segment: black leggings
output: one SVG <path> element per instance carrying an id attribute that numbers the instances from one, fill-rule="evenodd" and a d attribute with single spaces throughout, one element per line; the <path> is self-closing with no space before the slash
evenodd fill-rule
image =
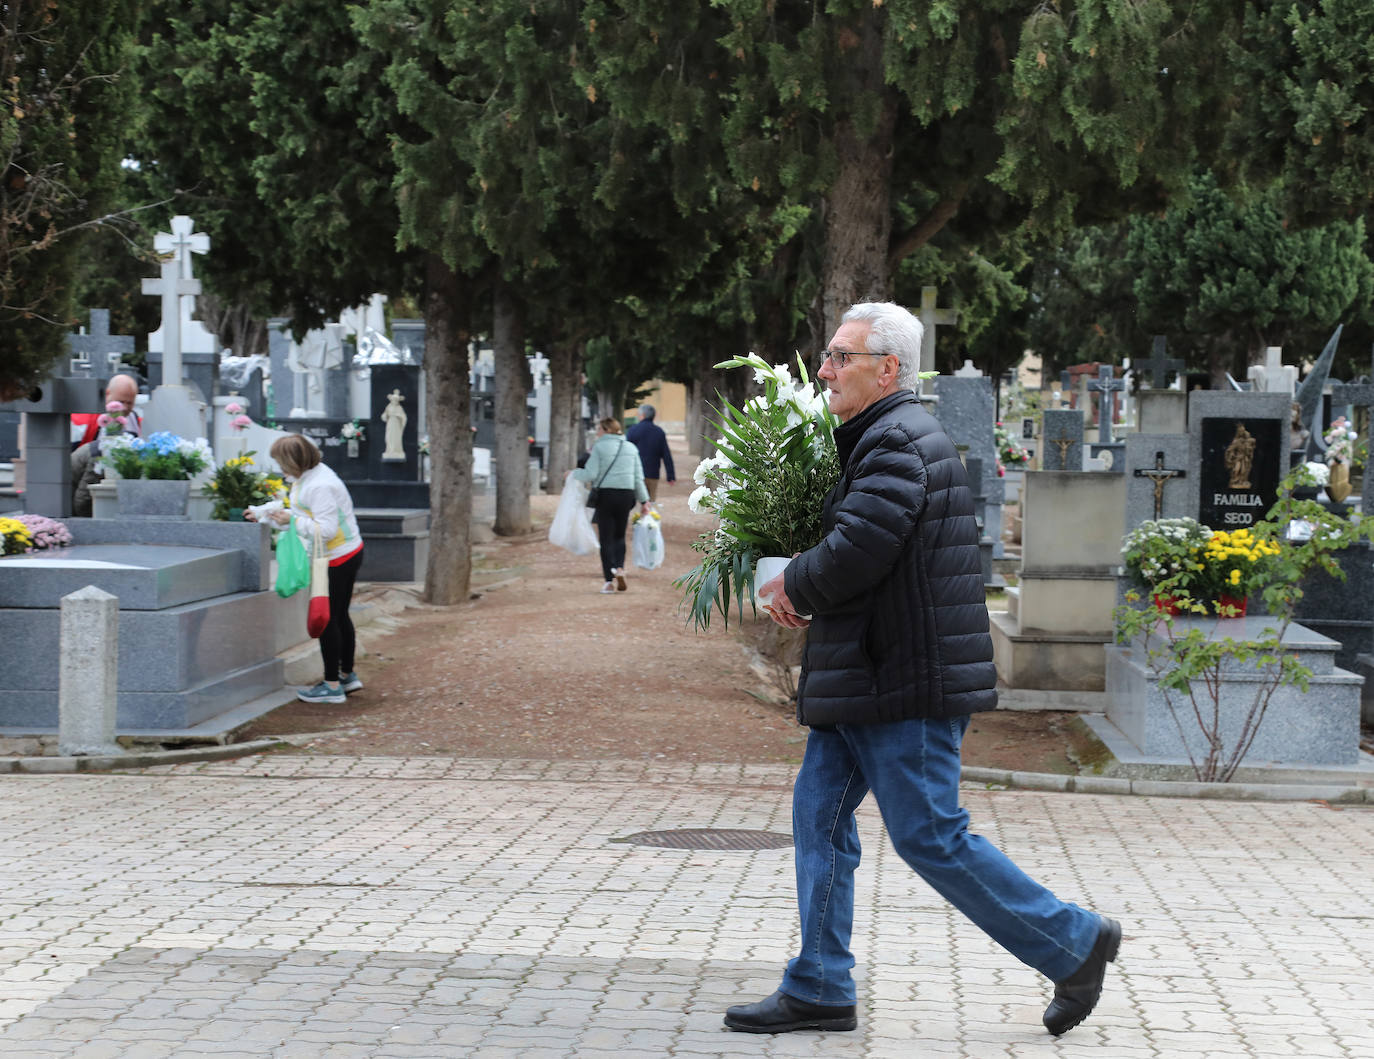
<path id="1" fill-rule="evenodd" d="M 358 571 L 362 563 L 363 553 L 362 548 L 339 566 L 329 566 L 328 581 L 330 608 L 330 620 L 318 639 L 324 666 L 324 680 L 337 684 L 342 673 L 350 673 L 354 670 L 356 644 L 355 629 L 348 612 Z"/>
<path id="2" fill-rule="evenodd" d="M 624 568 L 626 552 L 626 534 L 629 515 L 636 503 L 636 495 L 633 489 L 613 489 L 601 488 L 598 495 L 598 502 L 595 508 L 595 518 L 599 533 L 600 551 L 604 581 L 612 580 L 612 568 Z"/>

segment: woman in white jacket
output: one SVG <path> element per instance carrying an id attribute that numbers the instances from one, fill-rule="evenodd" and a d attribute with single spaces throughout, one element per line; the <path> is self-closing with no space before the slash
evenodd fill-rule
<path id="1" fill-rule="evenodd" d="M 293 482 L 290 493 L 290 511 L 274 511 L 268 516 L 281 525 L 291 520 L 308 551 L 318 528 L 329 563 L 328 573 L 330 620 L 318 639 L 324 666 L 324 677 L 317 685 L 297 691 L 299 700 L 314 703 L 344 703 L 347 693 L 363 689 L 355 668 L 356 633 L 348 612 L 363 553 L 363 543 L 347 488 L 332 469 L 322 463 L 319 449 L 303 435 L 290 435 L 277 439 L 269 453 Z"/>

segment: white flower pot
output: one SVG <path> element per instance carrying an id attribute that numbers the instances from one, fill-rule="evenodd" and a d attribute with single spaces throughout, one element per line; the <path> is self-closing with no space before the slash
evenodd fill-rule
<path id="1" fill-rule="evenodd" d="M 764 596 L 760 594 L 760 588 L 783 572 L 792 561 L 792 557 L 782 556 L 764 556 L 757 560 L 754 570 L 754 594 L 757 605 L 761 607 L 767 606 L 771 600 L 771 596 Z M 798 615 L 803 618 L 809 620 L 810 615 Z"/>

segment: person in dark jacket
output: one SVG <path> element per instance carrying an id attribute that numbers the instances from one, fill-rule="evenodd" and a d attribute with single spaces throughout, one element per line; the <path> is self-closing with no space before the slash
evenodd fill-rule
<path id="1" fill-rule="evenodd" d="M 871 789 L 896 851 L 927 883 L 1008 951 L 1056 984 L 1043 1024 L 1056 1036 L 1074 1027 L 1091 1012 L 1101 993 L 1107 963 L 1116 958 L 1122 932 L 1118 923 L 1061 900 L 1028 876 L 984 838 L 968 831 L 968 814 L 959 806 L 960 744 L 971 714 L 996 708 L 996 682 L 972 497 L 957 450 L 916 396 L 922 326 L 907 310 L 893 304 L 861 303 L 844 314 L 818 375 L 828 383 L 830 408 L 842 422 L 834 433 L 843 473 L 825 503 L 825 538 L 757 591 L 779 625 L 809 628 L 798 690 L 799 721 L 811 729 L 794 789 L 793 826 L 802 948 L 788 965 L 779 990 L 762 1001 L 728 1008 L 724 1024 L 735 1031 L 774 1033 L 800 1029 L 849 1030 L 857 1025 L 850 941 L 860 845 L 853 813 Z"/>
<path id="2" fill-rule="evenodd" d="M 640 420 L 626 432 L 626 439 L 635 445 L 640 455 L 645 483 L 651 501 L 657 499 L 660 471 L 665 468 L 668 485 L 675 484 L 675 470 L 665 432 L 654 423 L 656 411 L 652 405 L 644 404 L 639 407 Z"/>

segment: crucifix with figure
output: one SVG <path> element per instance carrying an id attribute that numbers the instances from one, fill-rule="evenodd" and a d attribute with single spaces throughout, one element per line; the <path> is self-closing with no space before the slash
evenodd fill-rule
<path id="1" fill-rule="evenodd" d="M 1136 468 L 1133 473 L 1135 477 L 1148 479 L 1153 482 L 1154 498 L 1154 519 L 1158 520 L 1162 517 L 1163 505 L 1163 489 L 1166 482 L 1172 479 L 1182 479 L 1186 477 L 1186 471 L 1181 469 L 1165 468 L 1164 451 L 1156 451 L 1154 466 L 1150 468 Z"/>
<path id="2" fill-rule="evenodd" d="M 1098 444 L 1107 444 L 1113 441 L 1112 430 L 1115 411 L 1115 393 L 1125 389 L 1125 380 L 1116 378 L 1114 366 L 1103 364 L 1099 370 L 1099 378 L 1087 384 L 1088 389 L 1099 393 L 1098 428 Z"/>

